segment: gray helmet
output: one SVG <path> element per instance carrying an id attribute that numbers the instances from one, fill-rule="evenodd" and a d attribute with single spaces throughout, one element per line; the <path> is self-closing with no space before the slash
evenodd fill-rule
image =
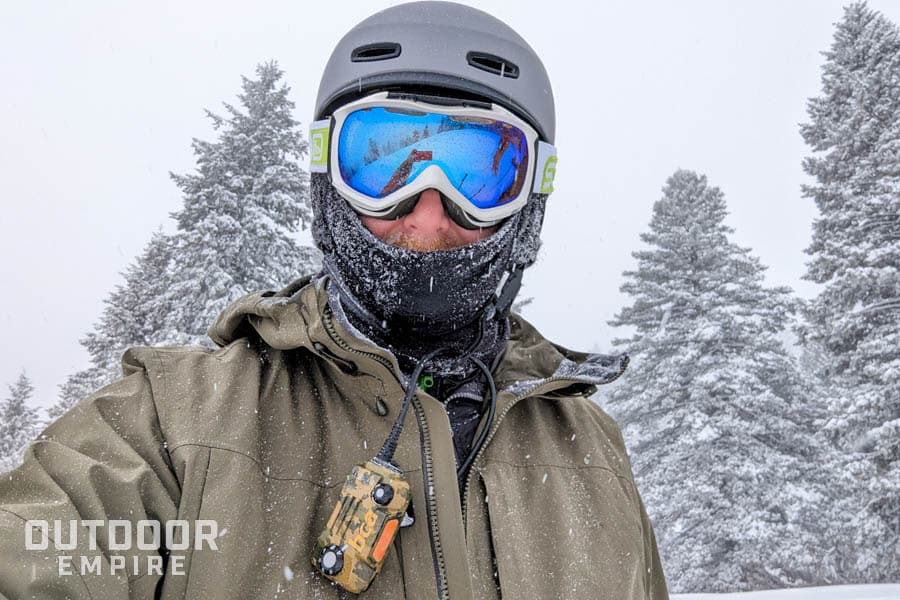
<path id="1" fill-rule="evenodd" d="M 555 129 L 555 113 L 552 89 L 546 70 L 534 50 L 509 26 L 483 11 L 452 2 L 423 1 L 398 5 L 379 12 L 362 21 L 346 34 L 336 46 L 325 68 L 319 87 L 314 118 L 318 120 L 330 114 L 336 108 L 373 91 L 392 89 L 453 92 L 457 96 L 494 102 L 512 111 L 531 124 L 545 142 L 554 143 Z"/>

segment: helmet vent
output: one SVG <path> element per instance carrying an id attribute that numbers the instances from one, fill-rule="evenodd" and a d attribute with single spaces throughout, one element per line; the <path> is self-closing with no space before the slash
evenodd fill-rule
<path id="1" fill-rule="evenodd" d="M 370 62 L 391 59 L 400 56 L 401 51 L 401 47 L 399 43 L 391 42 L 382 42 L 363 45 L 356 48 L 351 52 L 351 62 Z"/>
<path id="2" fill-rule="evenodd" d="M 513 63 L 501 57 L 492 54 L 470 51 L 466 56 L 468 64 L 476 68 L 504 77 L 516 79 L 519 75 L 519 68 Z"/>

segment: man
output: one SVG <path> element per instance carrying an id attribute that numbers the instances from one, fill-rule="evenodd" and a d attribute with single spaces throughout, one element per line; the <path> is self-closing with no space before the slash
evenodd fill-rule
<path id="1" fill-rule="evenodd" d="M 547 74 L 533 50 L 507 25 L 480 11 L 449 2 L 418 2 L 387 9 L 360 23 L 339 42 L 323 74 L 311 133 L 314 239 L 324 255 L 324 271 L 275 292 L 257 293 L 232 304 L 209 330 L 220 349 L 136 348 L 124 354 L 124 378 L 96 393 L 53 424 L 29 451 L 25 464 L 0 483 L 0 594 L 10 598 L 345 598 L 358 591 L 366 598 L 561 598 L 658 599 L 668 597 L 653 532 L 635 486 L 619 429 L 588 397 L 623 373 L 628 358 L 578 354 L 550 343 L 510 310 L 524 270 L 535 261 L 543 214 L 555 167 L 553 98 Z"/>

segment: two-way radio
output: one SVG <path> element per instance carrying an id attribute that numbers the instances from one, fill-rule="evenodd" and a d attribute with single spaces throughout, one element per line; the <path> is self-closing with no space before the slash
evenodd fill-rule
<path id="1" fill-rule="evenodd" d="M 323 531 L 318 538 L 311 557 L 312 563 L 324 576 L 352 593 L 361 593 L 369 587 L 383 565 L 387 552 L 406 516 L 411 497 L 410 487 L 402 470 L 392 460 L 411 401 L 417 387 L 417 382 L 426 363 L 444 350 L 439 348 L 420 360 L 409 380 L 401 409 L 388 437 L 378 454 L 364 464 L 355 466 L 351 471 L 341 491 L 341 495 Z"/>

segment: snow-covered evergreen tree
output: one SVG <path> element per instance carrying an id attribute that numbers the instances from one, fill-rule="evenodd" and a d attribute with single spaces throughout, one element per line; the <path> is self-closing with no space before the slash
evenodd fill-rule
<path id="1" fill-rule="evenodd" d="M 78 401 L 121 375 L 120 360 L 124 350 L 132 346 L 188 343 L 188 339 L 174 330 L 170 316 L 175 312 L 173 298 L 169 291 L 172 279 L 172 239 L 158 229 L 137 260 L 129 266 L 123 275 L 124 279 L 104 301 L 105 306 L 99 322 L 80 342 L 90 355 L 91 366 L 70 376 L 60 388 L 59 399 L 48 411 L 48 416 L 54 420 Z"/>
<path id="2" fill-rule="evenodd" d="M 294 103 L 288 99 L 289 87 L 279 83 L 283 74 L 275 62 L 258 65 L 255 79 L 244 78 L 239 99 L 244 112 L 226 102 L 227 118 L 207 112 L 220 136 L 215 142 L 192 141 L 199 169 L 192 175 L 170 175 L 184 194 L 184 207 L 171 215 L 178 227 L 172 235 L 156 232 L 138 259 L 124 272 L 124 281 L 107 297 L 100 320 L 81 342 L 90 354 L 91 366 L 71 376 L 60 388 L 59 401 L 47 413 L 56 418 L 75 403 L 120 376 L 120 354 L 129 347 L 137 345 L 208 344 L 206 330 L 221 310 L 234 299 L 254 291 L 279 288 L 290 281 L 317 268 L 318 255 L 314 249 L 297 244 L 296 232 L 310 223 L 308 175 L 300 166 L 308 148 L 297 122 L 291 116 Z"/>
<path id="3" fill-rule="evenodd" d="M 226 103 L 227 118 L 207 112 L 220 136 L 217 142 L 193 141 L 199 172 L 188 175 L 171 175 L 184 194 L 184 208 L 173 215 L 179 224 L 174 240 L 174 280 L 170 290 L 175 310 L 172 316 L 175 329 L 195 342 L 206 343 L 206 329 L 222 309 L 238 297 L 257 290 L 278 288 L 315 268 L 313 250 L 297 244 L 292 234 L 310 223 L 308 175 L 299 165 L 307 151 L 307 144 L 291 114 L 294 104 L 288 98 L 289 87 L 279 84 L 283 72 L 273 62 L 257 66 L 257 80 L 243 79 L 243 92 L 239 97 L 245 113 Z"/>
<path id="4" fill-rule="evenodd" d="M 638 269 L 625 272 L 626 283 L 620 288 L 633 299 L 609 324 L 630 329 L 630 338 L 616 340 L 634 357 L 634 365 L 608 396 L 608 409 L 618 418 L 631 451 L 636 476 L 655 527 L 671 588 L 678 591 L 729 591 L 809 583 L 818 580 L 824 548 L 813 548 L 824 487 L 814 472 L 819 450 L 812 433 L 815 414 L 793 361 L 778 339 L 795 307 L 788 288 L 763 286 L 764 266 L 746 250 L 728 239 L 733 232 L 724 222 L 727 212 L 723 193 L 693 171 L 679 170 L 667 180 L 662 198 L 655 203 L 649 230 L 640 237 L 650 248 L 633 253 Z"/>
<path id="5" fill-rule="evenodd" d="M 849 494 L 843 503 L 848 579 L 871 581 L 893 581 L 900 577 L 900 350 L 900 28 L 862 2 L 847 6 L 822 69 L 822 94 L 808 101 L 809 122 L 801 126 L 801 134 L 814 153 L 804 160 L 804 169 L 816 182 L 803 188 L 806 196 L 814 199 L 821 214 L 815 221 L 806 278 L 825 286 L 805 308 L 806 323 L 799 331 L 808 350 L 819 354 L 816 364 L 825 389 L 833 392 L 827 430 L 845 451 L 844 484 Z"/>
<path id="6" fill-rule="evenodd" d="M 111 373 L 96 366 L 92 366 L 68 376 L 65 382 L 60 385 L 56 403 L 47 409 L 48 422 L 55 420 L 77 403 L 111 381 L 114 377 Z"/>
<path id="7" fill-rule="evenodd" d="M 27 444 L 35 438 L 39 431 L 40 421 L 37 409 L 29 405 L 33 392 L 33 385 L 23 370 L 15 383 L 8 386 L 9 395 L 0 405 L 0 472 L 5 472 L 16 467 L 22 462 L 23 452 Z"/>

